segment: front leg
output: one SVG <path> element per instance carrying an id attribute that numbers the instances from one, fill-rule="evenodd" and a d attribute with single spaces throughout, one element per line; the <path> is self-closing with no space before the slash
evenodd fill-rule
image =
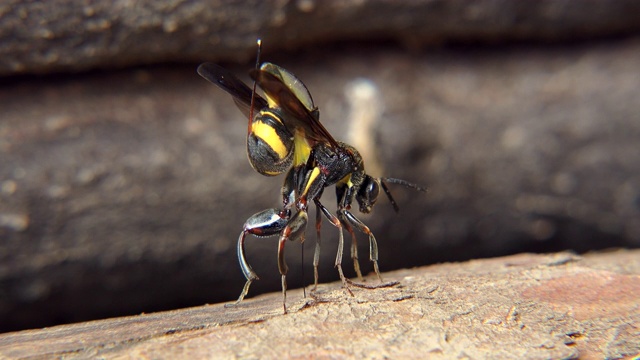
<path id="1" fill-rule="evenodd" d="M 378 265 L 378 249 L 377 242 L 373 234 L 367 226 L 358 219 L 348 210 L 343 208 L 338 210 L 340 214 L 341 219 L 343 218 L 350 224 L 363 233 L 368 235 L 370 246 L 370 259 L 373 263 L 375 272 L 381 284 L 375 285 L 368 285 L 355 283 L 351 282 L 354 286 L 371 289 L 394 286 L 398 284 L 398 281 L 393 281 L 385 283 L 382 280 Z"/>
<path id="2" fill-rule="evenodd" d="M 378 262 L 378 249 L 377 242 L 373 234 L 369 228 L 361 221 L 354 216 L 349 210 L 345 209 L 339 209 L 338 211 L 340 219 L 346 223 L 351 225 L 369 237 L 369 244 L 370 260 L 374 266 L 374 270 L 380 281 L 383 282 L 379 271 Z M 354 260 L 354 264 L 357 263 L 357 249 L 356 251 Z M 350 227 L 348 227 L 354 239 L 355 235 Z"/>

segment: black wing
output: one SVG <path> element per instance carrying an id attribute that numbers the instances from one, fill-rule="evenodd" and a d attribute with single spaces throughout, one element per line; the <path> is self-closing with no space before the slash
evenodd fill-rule
<path id="1" fill-rule="evenodd" d="M 305 132 L 305 137 L 316 141 L 328 143 L 335 148 L 339 147 L 337 142 L 320 122 L 310 111 L 281 79 L 271 73 L 263 70 L 253 69 L 250 73 L 251 77 L 257 82 L 270 99 L 276 102 L 281 109 L 291 115 L 283 118 L 288 127 L 295 129 L 301 129 Z"/>
<path id="2" fill-rule="evenodd" d="M 249 116 L 252 96 L 253 92 L 252 89 L 239 79 L 232 73 L 228 70 L 214 63 L 203 63 L 197 67 L 198 74 L 215 85 L 232 95 L 234 101 L 240 110 L 247 116 Z M 255 102 L 254 107 L 259 110 L 267 107 L 268 105 L 267 101 L 263 98 L 256 94 L 254 101 Z"/>

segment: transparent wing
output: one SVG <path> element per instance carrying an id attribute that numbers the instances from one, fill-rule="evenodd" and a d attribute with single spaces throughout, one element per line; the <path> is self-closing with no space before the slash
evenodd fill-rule
<path id="1" fill-rule="evenodd" d="M 319 142 L 324 142 L 329 144 L 333 147 L 339 147 L 337 142 L 320 122 L 308 91 L 302 82 L 286 71 L 287 76 L 291 76 L 289 84 L 285 83 L 287 77 L 283 77 L 267 69 L 266 71 L 263 65 L 259 70 L 255 69 L 250 72 L 251 77 L 255 80 L 269 98 L 289 116 L 282 117 L 285 124 L 294 134 L 296 130 L 302 130 L 307 138 Z"/>
<path id="2" fill-rule="evenodd" d="M 228 70 L 214 63 L 202 63 L 197 69 L 198 74 L 215 85 L 232 95 L 234 101 L 239 109 L 247 116 L 249 116 L 251 103 L 252 89 L 239 79 L 232 73 Z M 254 99 L 255 103 L 254 105 L 256 109 L 261 109 L 268 106 L 267 101 L 263 98 L 256 94 Z"/>

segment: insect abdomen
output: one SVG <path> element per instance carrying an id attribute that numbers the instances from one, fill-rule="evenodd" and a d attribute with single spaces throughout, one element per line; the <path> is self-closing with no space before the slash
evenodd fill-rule
<path id="1" fill-rule="evenodd" d="M 251 131 L 247 139 L 247 151 L 249 160 L 253 168 L 261 174 L 268 176 L 272 176 L 280 174 L 289 169 L 291 165 L 293 157 L 293 137 L 282 122 L 279 120 L 279 116 L 270 110 L 262 110 L 255 118 L 252 123 Z"/>

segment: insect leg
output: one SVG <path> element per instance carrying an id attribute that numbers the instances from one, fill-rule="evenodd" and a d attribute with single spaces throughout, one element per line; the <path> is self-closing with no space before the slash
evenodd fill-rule
<path id="1" fill-rule="evenodd" d="M 288 267 L 286 263 L 284 250 L 286 241 L 289 240 L 296 240 L 301 238 L 305 232 L 308 220 L 308 215 L 306 210 L 301 210 L 296 213 L 289 221 L 284 228 L 281 233 L 278 246 L 278 266 L 282 279 L 283 307 L 285 313 L 287 312 L 286 305 L 286 291 L 287 287 L 286 280 L 286 275 L 288 271 Z"/>
<path id="2" fill-rule="evenodd" d="M 357 240 L 352 226 L 344 214 L 346 212 L 350 209 L 352 200 L 355 196 L 354 187 L 344 183 L 338 183 L 336 186 L 336 194 L 338 210 L 337 215 L 340 221 L 350 234 L 352 239 L 351 248 L 351 257 L 354 265 L 354 269 L 360 281 L 363 280 L 359 264 L 357 245 Z"/>
<path id="3" fill-rule="evenodd" d="M 250 286 L 253 281 L 259 279 L 257 275 L 245 259 L 244 243 L 247 232 L 243 231 L 240 236 L 238 241 L 237 248 L 238 257 L 242 272 L 247 280 L 239 297 L 235 303 L 236 304 L 240 303 L 244 298 L 247 294 Z"/>
<path id="4" fill-rule="evenodd" d="M 343 218 L 349 223 L 361 232 L 369 236 L 370 254 L 370 261 L 372 261 L 374 266 L 374 271 L 382 283 L 382 279 L 379 271 L 378 262 L 378 249 L 377 242 L 373 234 L 367 226 L 361 221 L 354 216 L 351 212 L 346 209 L 337 210 L 341 213 L 341 218 Z"/>
<path id="5" fill-rule="evenodd" d="M 306 214 L 309 199 L 313 199 L 317 207 L 333 225 L 339 229 L 339 239 L 338 250 L 336 258 L 335 265 L 338 269 L 339 274 L 345 288 L 351 295 L 353 295 L 348 286 L 349 281 L 344 275 L 342 268 L 342 259 L 344 244 L 342 226 L 339 219 L 328 211 L 319 201 L 326 183 L 326 172 L 318 166 L 314 166 L 312 159 L 315 156 L 310 156 L 309 160 L 306 165 L 298 174 L 303 178 L 297 184 L 299 195 L 296 201 L 296 207 L 299 211 L 299 213 L 303 212 Z M 319 243 L 317 243 L 314 255 L 314 270 L 317 270 L 317 265 L 319 262 Z M 317 221 L 316 227 L 319 234 L 320 223 Z M 314 283 L 317 288 L 317 276 Z"/>
<path id="6" fill-rule="evenodd" d="M 318 269 L 320 257 L 321 239 L 321 228 L 322 216 L 320 207 L 316 201 L 316 234 L 317 234 L 315 247 L 314 252 L 313 266 L 314 268 L 314 286 L 312 291 L 316 291 L 318 283 Z"/>
<path id="7" fill-rule="evenodd" d="M 354 232 L 353 228 L 340 212 L 338 212 L 339 217 L 341 222 L 350 234 L 352 239 L 351 246 L 351 256 L 353 263 L 355 271 L 359 280 L 362 281 L 363 279 L 359 264 L 357 245 L 357 239 Z"/>
<path id="8" fill-rule="evenodd" d="M 317 207 L 325 216 L 329 220 L 331 224 L 338 228 L 339 235 L 338 248 L 335 262 L 335 266 L 338 270 L 340 278 L 343 283 L 343 285 L 349 294 L 353 296 L 353 294 L 348 285 L 350 282 L 345 276 L 343 272 L 342 265 L 344 242 L 342 227 L 340 220 L 335 216 L 323 205 L 322 205 L 318 199 L 313 199 Z M 316 252 L 314 255 L 314 270 L 318 271 L 317 270 L 317 262 L 319 262 L 319 257 L 320 247 L 318 242 L 316 248 Z M 317 286 L 317 276 L 315 285 Z M 316 263 L 316 258 L 318 260 Z"/>
<path id="9" fill-rule="evenodd" d="M 259 278 L 246 259 L 245 252 L 245 240 L 247 234 L 251 234 L 257 237 L 267 237 L 276 235 L 284 229 L 289 219 L 290 210 L 282 210 L 271 208 L 255 214 L 248 219 L 243 226 L 243 230 L 239 237 L 237 245 L 237 254 L 242 272 L 247 280 L 240 295 L 235 304 L 240 303 L 248 293 L 251 283 Z"/>
<path id="10" fill-rule="evenodd" d="M 281 274 L 281 280 L 283 299 L 283 309 L 285 314 L 287 313 L 286 304 L 286 291 L 287 287 L 286 280 L 286 275 L 288 271 L 288 268 L 285 261 L 284 256 L 284 247 L 286 242 L 286 238 L 284 233 L 284 231 L 279 240 L 278 249 L 278 267 Z"/>

